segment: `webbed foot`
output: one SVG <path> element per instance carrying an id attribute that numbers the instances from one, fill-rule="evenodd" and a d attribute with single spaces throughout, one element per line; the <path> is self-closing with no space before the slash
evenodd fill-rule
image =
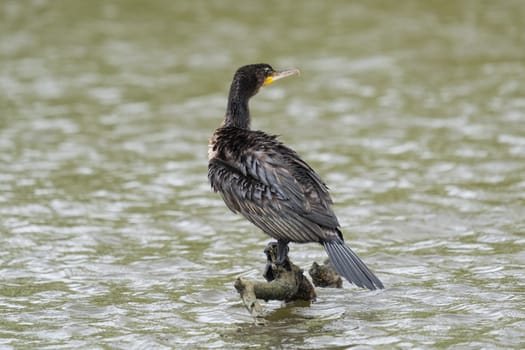
<path id="1" fill-rule="evenodd" d="M 288 257 L 288 253 L 289 249 L 287 243 L 289 242 L 280 241 L 276 242 L 269 242 L 264 251 L 267 257 L 267 260 L 263 275 L 264 278 L 269 282 L 276 279 L 278 272 L 279 268 L 283 268 L 289 271 L 291 270 L 290 263 Z"/>

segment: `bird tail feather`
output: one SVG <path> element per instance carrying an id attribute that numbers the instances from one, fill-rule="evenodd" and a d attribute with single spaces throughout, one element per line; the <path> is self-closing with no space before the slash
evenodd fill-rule
<path id="1" fill-rule="evenodd" d="M 330 240 L 322 243 L 328 255 L 330 260 L 336 271 L 350 282 L 361 288 L 367 288 L 370 290 L 381 289 L 385 288 L 382 283 L 370 270 L 354 252 L 340 240 Z"/>

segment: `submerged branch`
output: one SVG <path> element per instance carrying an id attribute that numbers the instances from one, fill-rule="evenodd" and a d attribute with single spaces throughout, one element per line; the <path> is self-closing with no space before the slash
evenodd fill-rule
<path id="1" fill-rule="evenodd" d="M 273 242 L 268 244 L 265 249 L 265 253 L 267 257 L 267 262 L 263 276 L 265 277 L 266 282 L 255 281 L 239 277 L 236 281 L 234 286 L 239 293 L 246 308 L 255 319 L 256 324 L 265 324 L 266 322 L 263 317 L 264 311 L 258 300 L 280 300 L 285 302 L 298 301 L 315 301 L 316 297 L 316 293 L 313 285 L 306 277 L 303 273 L 303 269 L 292 263 L 287 256 L 284 264 L 276 265 L 277 247 L 276 243 Z M 309 272 L 316 286 L 329 287 L 336 287 L 341 288 L 342 281 L 327 261 L 324 265 L 319 265 L 314 262 Z"/>
<path id="2" fill-rule="evenodd" d="M 304 301 L 311 302 L 316 300 L 316 293 L 313 285 L 306 277 L 303 273 L 303 270 L 291 262 L 287 256 L 284 264 L 278 265 L 275 264 L 277 253 L 277 244 L 271 241 L 264 250 L 267 257 L 267 262 L 263 276 L 265 276 L 266 282 L 256 281 L 240 277 L 236 280 L 234 286 L 239 293 L 244 305 L 254 318 L 256 324 L 266 324 L 264 317 L 264 311 L 258 300 L 280 300 L 285 302 L 300 301 Z M 322 266 L 314 262 L 309 271 L 315 286 L 323 287 L 342 288 L 342 279 L 335 271 L 327 259 Z"/>
<path id="3" fill-rule="evenodd" d="M 327 258 L 323 264 L 324 265 L 320 265 L 314 261 L 309 271 L 313 284 L 317 287 L 338 288 L 342 288 L 343 281 L 341 277 L 337 273 Z"/>
<path id="4" fill-rule="evenodd" d="M 285 263 L 281 265 L 276 265 L 277 247 L 273 242 L 268 244 L 265 250 L 267 257 L 267 261 L 264 276 L 267 282 L 254 281 L 240 277 L 235 281 L 235 288 L 239 292 L 245 306 L 258 324 L 266 322 L 262 319 L 263 313 L 263 309 L 256 299 L 269 300 L 280 300 L 285 302 L 289 302 L 298 300 L 307 301 L 313 301 L 317 297 L 313 286 L 303 273 L 303 270 L 294 264 L 286 257 Z"/>

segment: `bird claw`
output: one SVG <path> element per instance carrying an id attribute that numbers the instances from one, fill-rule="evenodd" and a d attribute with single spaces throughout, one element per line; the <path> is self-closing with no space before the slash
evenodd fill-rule
<path id="1" fill-rule="evenodd" d="M 274 280 L 277 276 L 278 272 L 278 268 L 281 267 L 289 271 L 291 270 L 291 267 L 288 255 L 289 248 L 288 247 L 287 242 L 281 241 L 276 242 L 269 242 L 264 251 L 267 257 L 267 260 L 263 275 L 264 278 L 268 281 Z"/>
<path id="2" fill-rule="evenodd" d="M 267 261 L 263 274 L 263 277 L 269 282 L 273 281 L 276 277 L 276 276 L 274 273 L 272 266 L 273 264 L 269 261 Z"/>

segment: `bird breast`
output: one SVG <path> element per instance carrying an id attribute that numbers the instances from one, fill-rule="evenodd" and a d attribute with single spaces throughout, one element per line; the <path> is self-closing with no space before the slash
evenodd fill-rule
<path id="1" fill-rule="evenodd" d="M 217 135 L 215 132 L 210 139 L 208 145 L 208 160 L 210 160 L 216 157 L 217 153 L 217 149 L 216 151 L 215 146 L 217 139 Z"/>

